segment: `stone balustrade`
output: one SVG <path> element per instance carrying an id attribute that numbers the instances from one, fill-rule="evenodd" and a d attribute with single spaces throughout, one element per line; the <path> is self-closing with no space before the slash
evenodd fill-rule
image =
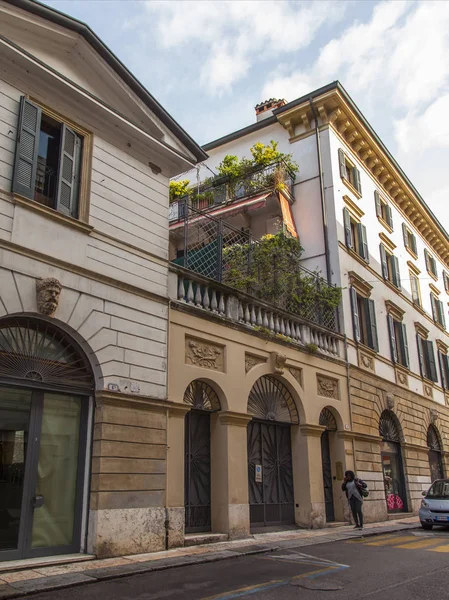
<path id="1" fill-rule="evenodd" d="M 343 336 L 281 310 L 271 305 L 219 283 L 203 277 L 195 273 L 179 267 L 171 267 L 169 275 L 169 293 L 171 299 L 184 304 L 219 316 L 235 323 L 239 323 L 254 331 L 276 336 L 280 339 L 301 346 L 311 352 L 315 352 L 341 359 L 344 355 Z"/>

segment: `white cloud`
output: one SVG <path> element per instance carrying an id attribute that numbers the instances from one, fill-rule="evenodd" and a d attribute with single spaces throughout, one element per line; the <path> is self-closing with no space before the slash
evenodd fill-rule
<path id="1" fill-rule="evenodd" d="M 149 19 L 157 18 L 157 30 L 163 47 L 171 49 L 192 44 L 197 50 L 197 55 L 204 57 L 200 71 L 200 82 L 209 93 L 218 94 L 231 88 L 233 84 L 242 79 L 256 62 L 295 51 L 308 46 L 313 40 L 318 30 L 326 23 L 334 23 L 342 17 L 345 9 L 345 2 L 336 3 L 329 1 L 299 3 L 274 0 L 261 1 L 241 0 L 242 1 L 213 2 L 183 1 L 159 2 L 149 1 L 144 4 Z"/>

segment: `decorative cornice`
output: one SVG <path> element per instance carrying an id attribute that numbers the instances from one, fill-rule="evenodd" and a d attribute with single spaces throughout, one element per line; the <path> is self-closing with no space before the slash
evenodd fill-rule
<path id="1" fill-rule="evenodd" d="M 420 322 L 415 321 L 414 325 L 415 327 L 415 331 L 425 339 L 427 339 L 427 338 L 429 334 L 429 330 L 424 327 Z"/>
<path id="2" fill-rule="evenodd" d="M 375 443 L 380 443 L 383 441 L 381 436 L 377 435 L 369 434 L 361 432 L 354 431 L 353 430 L 352 435 L 355 440 L 360 440 L 367 441 Z"/>
<path id="3" fill-rule="evenodd" d="M 407 181 L 385 149 L 344 97 L 341 91 L 336 87 L 314 98 L 314 108 L 318 111 L 320 126 L 324 128 L 331 127 L 344 142 L 371 175 L 383 192 L 405 217 L 413 228 L 417 230 L 432 250 L 437 253 L 443 263 L 449 267 L 449 245 L 447 237 L 439 225 Z M 313 117 L 312 108 L 308 100 L 278 115 L 279 122 L 284 126 L 287 119 L 290 125 L 303 125 L 303 114 L 310 121 Z"/>
<path id="4" fill-rule="evenodd" d="M 384 245 L 391 251 L 393 252 L 396 248 L 397 247 L 395 243 L 391 240 L 382 232 L 379 232 L 379 237 Z"/>
<path id="5" fill-rule="evenodd" d="M 348 280 L 350 285 L 355 288 L 358 293 L 364 297 L 368 298 L 370 295 L 373 288 L 370 284 L 365 281 L 354 271 L 350 271 L 348 274 Z"/>
<path id="6" fill-rule="evenodd" d="M 365 213 L 363 211 L 353 200 L 346 195 L 344 195 L 343 198 L 345 204 L 352 216 L 359 220 L 363 217 Z"/>
<path id="7" fill-rule="evenodd" d="M 438 348 L 443 354 L 447 354 L 449 349 L 449 347 L 446 343 L 439 339 L 437 339 L 436 342 L 436 344 Z"/>
<path id="8" fill-rule="evenodd" d="M 326 430 L 325 426 L 309 424 L 303 424 L 305 425 L 300 425 L 299 428 L 302 434 L 306 436 L 319 437 L 320 437 L 322 433 Z"/>
<path id="9" fill-rule="evenodd" d="M 434 294 L 438 296 L 439 294 L 440 296 L 441 292 L 433 283 L 429 283 L 429 287 Z"/>
<path id="10" fill-rule="evenodd" d="M 413 262 L 409 261 L 407 261 L 407 264 L 409 268 L 414 274 L 418 276 L 421 272 L 421 271 Z"/>
<path id="11" fill-rule="evenodd" d="M 227 411 L 223 412 L 219 412 L 218 417 L 221 424 L 228 425 L 232 425 L 242 427 L 246 427 L 251 420 L 252 420 L 252 416 L 248 414 L 234 412 L 232 411 Z"/>
<path id="12" fill-rule="evenodd" d="M 114 392 L 107 390 L 100 390 L 95 392 L 95 398 L 97 407 L 102 405 L 119 406 L 136 409 L 145 410 L 154 410 L 165 411 L 179 405 L 169 401 L 156 399 L 149 397 L 135 395 L 118 392 Z"/>
<path id="13" fill-rule="evenodd" d="M 392 315 L 396 320 L 401 321 L 403 320 L 403 317 L 405 313 L 405 311 L 390 300 L 386 300 L 385 302 L 386 310 L 387 308 L 387 313 Z"/>

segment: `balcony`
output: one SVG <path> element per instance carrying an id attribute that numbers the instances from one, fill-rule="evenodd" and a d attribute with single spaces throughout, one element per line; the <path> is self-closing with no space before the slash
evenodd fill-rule
<path id="1" fill-rule="evenodd" d="M 253 210 L 270 200 L 270 196 L 281 194 L 290 205 L 294 202 L 293 187 L 295 177 L 283 160 L 269 165 L 252 169 L 242 177 L 235 179 L 228 177 L 216 177 L 210 182 L 200 185 L 195 192 L 171 203 L 169 207 L 169 214 L 170 230 L 182 223 L 189 211 L 200 211 L 213 215 L 234 213 L 240 210 Z"/>

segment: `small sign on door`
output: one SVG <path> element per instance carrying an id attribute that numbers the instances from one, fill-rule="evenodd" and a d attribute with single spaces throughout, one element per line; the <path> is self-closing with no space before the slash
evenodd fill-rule
<path id="1" fill-rule="evenodd" d="M 255 482 L 257 483 L 261 483 L 262 481 L 262 465 L 255 464 Z"/>

